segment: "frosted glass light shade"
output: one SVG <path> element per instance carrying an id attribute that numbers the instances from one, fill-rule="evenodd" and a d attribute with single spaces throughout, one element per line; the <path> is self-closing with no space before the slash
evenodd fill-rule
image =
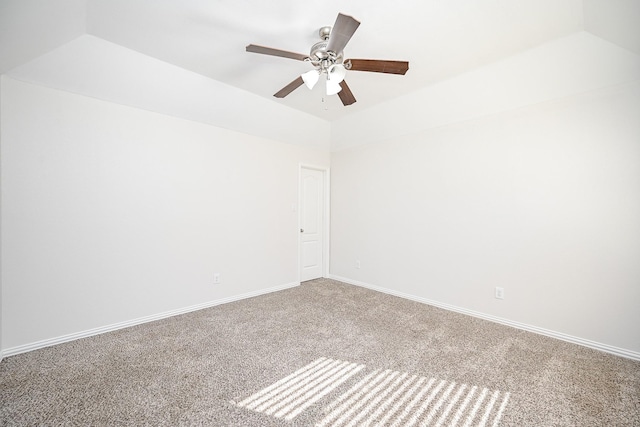
<path id="1" fill-rule="evenodd" d="M 346 75 L 346 71 L 345 67 L 341 64 L 333 64 L 328 70 L 328 79 L 337 82 L 335 83 L 339 83 L 343 81 Z"/>
<path id="2" fill-rule="evenodd" d="M 334 95 L 341 91 L 343 89 L 342 88 L 337 80 L 329 79 L 327 79 L 326 84 L 326 89 L 327 95 Z"/>
<path id="3" fill-rule="evenodd" d="M 313 88 L 319 79 L 320 73 L 316 70 L 312 70 L 302 74 L 301 76 L 305 84 L 309 89 L 313 89 Z"/>

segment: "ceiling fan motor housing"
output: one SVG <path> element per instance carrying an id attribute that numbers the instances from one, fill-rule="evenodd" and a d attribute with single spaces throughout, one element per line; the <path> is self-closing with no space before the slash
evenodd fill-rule
<path id="1" fill-rule="evenodd" d="M 309 57 L 312 64 L 317 68 L 324 70 L 335 64 L 341 64 L 343 61 L 343 52 L 337 52 L 328 51 L 327 48 L 332 28 L 331 26 L 320 27 L 319 34 L 322 41 L 315 43 L 311 48 Z"/>
<path id="2" fill-rule="evenodd" d="M 310 52 L 310 57 L 313 62 L 321 61 L 329 58 L 330 54 L 326 49 L 328 42 L 326 41 L 320 41 L 312 46 Z"/>

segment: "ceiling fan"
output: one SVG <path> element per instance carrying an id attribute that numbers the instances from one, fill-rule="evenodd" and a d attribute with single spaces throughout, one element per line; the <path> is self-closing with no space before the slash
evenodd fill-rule
<path id="1" fill-rule="evenodd" d="M 327 26 L 320 28 L 319 33 L 321 41 L 312 46 L 308 55 L 251 44 L 245 47 L 247 52 L 283 57 L 308 62 L 315 68 L 303 74 L 274 94 L 278 98 L 284 98 L 304 83 L 311 90 L 323 74 L 326 78 L 326 89 L 327 95 L 338 94 L 344 106 L 349 106 L 357 101 L 344 79 L 347 70 L 374 72 L 405 75 L 409 67 L 408 61 L 401 61 L 366 59 L 344 59 L 343 50 L 361 23 L 349 15 L 339 14 L 338 15 L 333 27 Z"/>

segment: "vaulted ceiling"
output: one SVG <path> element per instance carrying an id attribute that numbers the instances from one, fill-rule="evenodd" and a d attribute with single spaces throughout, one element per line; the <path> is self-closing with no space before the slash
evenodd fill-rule
<path id="1" fill-rule="evenodd" d="M 302 2 L 295 0 L 264 2 L 255 0 L 0 0 L 0 72 L 4 73 L 81 36 L 87 34 L 191 71 L 327 120 L 333 120 L 545 43 L 579 31 L 588 31 L 640 55 L 640 0 L 407 0 L 395 3 L 377 0 Z M 362 23 L 345 49 L 345 56 L 355 58 L 398 59 L 410 61 L 410 71 L 404 76 L 350 71 L 347 80 L 358 102 L 350 107 L 343 107 L 337 96 L 325 96 L 320 85 L 311 91 L 303 86 L 284 99 L 276 99 L 271 95 L 311 67 L 306 62 L 245 52 L 245 45 L 252 43 L 307 54 L 311 45 L 319 40 L 317 32 L 320 27 L 333 24 L 338 12 L 351 15 Z"/>

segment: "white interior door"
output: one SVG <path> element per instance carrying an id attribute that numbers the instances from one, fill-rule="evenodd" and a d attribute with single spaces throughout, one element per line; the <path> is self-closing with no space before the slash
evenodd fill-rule
<path id="1" fill-rule="evenodd" d="M 305 168 L 301 168 L 300 183 L 300 248 L 301 252 L 300 257 L 300 280 L 305 281 L 315 279 L 323 276 L 323 246 L 324 172 L 319 170 Z"/>

